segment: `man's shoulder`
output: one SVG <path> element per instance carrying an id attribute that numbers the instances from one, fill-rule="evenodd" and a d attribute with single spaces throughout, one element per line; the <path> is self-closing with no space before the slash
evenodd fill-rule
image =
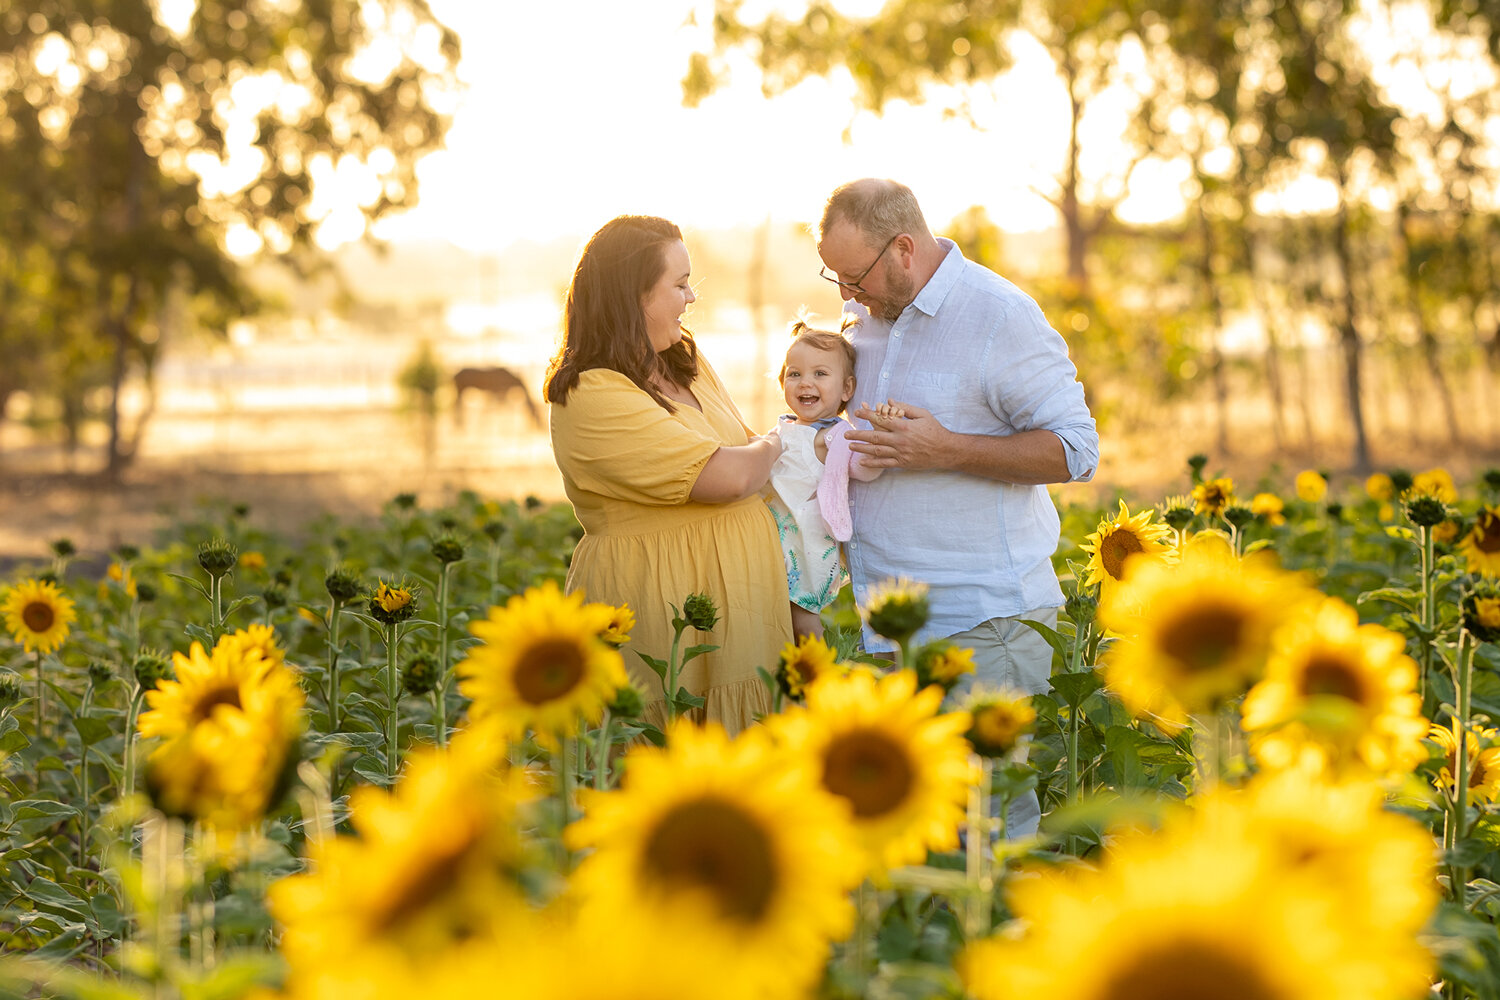
<path id="1" fill-rule="evenodd" d="M 1013 282 L 984 265 L 966 259 L 954 288 L 969 307 L 992 308 L 1004 315 L 1019 309 L 1037 308 L 1034 299 Z"/>

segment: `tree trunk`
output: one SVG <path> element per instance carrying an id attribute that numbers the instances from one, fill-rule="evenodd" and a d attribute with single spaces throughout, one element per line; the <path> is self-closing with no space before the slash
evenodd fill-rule
<path id="1" fill-rule="evenodd" d="M 1210 313 L 1209 354 L 1216 409 L 1216 451 L 1222 455 L 1228 455 L 1230 451 L 1228 403 L 1229 397 L 1225 360 L 1220 343 L 1224 328 L 1222 304 L 1213 269 L 1215 239 L 1205 206 L 1205 200 L 1201 195 L 1196 201 L 1202 251 L 1200 262 L 1200 272 Z"/>
<path id="2" fill-rule="evenodd" d="M 1077 95 L 1078 70 L 1065 52 L 1059 63 L 1067 86 L 1070 110 L 1067 155 L 1060 209 L 1065 227 L 1068 275 L 1079 295 L 1086 295 L 1089 286 L 1086 257 L 1088 231 L 1082 220 L 1079 196 L 1079 160 L 1080 152 L 1078 130 L 1081 113 L 1081 102 Z"/>
<path id="3" fill-rule="evenodd" d="M 1248 199 L 1241 201 L 1246 209 L 1241 217 L 1247 220 L 1241 231 L 1245 240 L 1246 261 L 1253 298 L 1261 320 L 1266 339 L 1265 372 L 1271 399 L 1271 427 L 1275 450 L 1279 453 L 1285 448 L 1285 431 L 1283 415 L 1285 405 L 1277 324 L 1263 284 L 1263 277 L 1258 266 L 1257 237 L 1249 221 Z"/>
<path id="4" fill-rule="evenodd" d="M 122 447 L 120 398 L 127 370 L 131 338 L 130 325 L 134 320 L 139 294 L 139 274 L 133 270 L 129 275 L 124 301 L 117 310 L 111 309 L 108 324 L 113 348 L 108 415 L 109 433 L 107 461 L 104 476 L 107 483 L 115 484 L 133 456 Z M 125 191 L 125 217 L 123 238 L 130 239 L 139 227 L 144 182 L 147 166 L 146 154 L 138 139 L 132 137 L 130 144 L 131 164 Z"/>
<path id="5" fill-rule="evenodd" d="M 1352 459 L 1353 471 L 1363 476 L 1373 469 L 1364 419 L 1361 380 L 1362 347 L 1357 328 L 1357 309 L 1353 283 L 1354 276 L 1353 257 L 1349 239 L 1348 198 L 1349 194 L 1344 164 L 1334 156 L 1339 199 L 1334 228 L 1334 250 L 1342 286 L 1342 304 L 1337 323 L 1344 369 L 1346 401 L 1354 439 Z"/>

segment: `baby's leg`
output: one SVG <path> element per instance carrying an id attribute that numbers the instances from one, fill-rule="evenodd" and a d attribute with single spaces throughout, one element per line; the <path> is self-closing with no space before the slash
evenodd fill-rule
<path id="1" fill-rule="evenodd" d="M 790 604 L 795 636 L 799 642 L 807 636 L 812 636 L 822 640 L 824 633 L 820 614 L 805 609 L 796 604 Z"/>

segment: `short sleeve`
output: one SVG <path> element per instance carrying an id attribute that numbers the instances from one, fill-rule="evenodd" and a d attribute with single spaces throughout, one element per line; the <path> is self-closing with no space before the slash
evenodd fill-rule
<path id="1" fill-rule="evenodd" d="M 607 497 L 648 505 L 668 506 L 685 503 L 705 464 L 720 447 L 720 442 L 701 430 L 694 429 L 667 411 L 623 375 L 609 370 L 597 369 L 584 372 L 565 403 L 552 406 L 551 423 L 554 454 L 562 473 L 580 489 Z"/>

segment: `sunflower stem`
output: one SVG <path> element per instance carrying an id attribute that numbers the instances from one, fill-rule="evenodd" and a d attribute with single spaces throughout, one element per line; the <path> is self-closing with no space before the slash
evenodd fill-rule
<path id="1" fill-rule="evenodd" d="M 1420 538 L 1422 590 L 1422 623 L 1425 636 L 1422 643 L 1421 668 L 1419 678 L 1419 692 L 1425 701 L 1428 673 L 1431 669 L 1433 642 L 1431 636 L 1436 627 L 1435 550 L 1432 526 L 1420 525 L 1418 529 Z M 1463 723 L 1468 724 L 1466 715 Z"/>
<path id="2" fill-rule="evenodd" d="M 87 756 L 90 745 L 84 741 L 81 745 L 79 780 L 80 790 L 78 864 L 79 868 L 85 868 L 87 861 L 87 848 L 90 831 L 90 810 L 91 794 Z"/>
<path id="3" fill-rule="evenodd" d="M 1468 757 L 1468 740 L 1471 705 L 1473 638 L 1466 629 L 1460 631 L 1460 635 L 1454 679 L 1457 690 L 1457 713 L 1458 729 L 1456 741 L 1452 823 L 1453 843 L 1445 846 L 1456 848 L 1458 840 L 1469 835 L 1466 822 L 1471 763 Z M 1453 862 L 1450 876 L 1454 900 L 1459 906 L 1464 906 L 1469 873 L 1469 866 Z"/>
<path id="4" fill-rule="evenodd" d="M 599 790 L 607 790 L 610 780 L 610 760 L 612 745 L 612 713 L 606 705 L 603 714 L 595 754 L 595 765 L 593 787 Z"/>
<path id="5" fill-rule="evenodd" d="M 337 598 L 332 598 L 329 616 L 329 661 L 327 685 L 325 701 L 329 717 L 330 732 L 338 732 L 340 728 L 340 673 L 339 668 L 340 646 L 339 636 L 340 628 L 340 613 L 344 603 Z"/>
<path id="6" fill-rule="evenodd" d="M 575 778 L 575 740 L 566 736 L 560 735 L 555 738 L 559 748 L 553 762 L 558 772 L 557 786 L 560 802 L 561 828 L 565 830 L 571 822 L 573 813 L 572 803 Z M 561 872 L 566 875 L 571 870 L 571 856 L 561 832 L 558 838 L 559 864 Z"/>
<path id="7" fill-rule="evenodd" d="M 136 724 L 146 691 L 137 680 L 128 709 L 124 738 L 122 787 L 121 797 L 127 799 L 133 795 L 135 789 L 136 771 Z"/>
<path id="8" fill-rule="evenodd" d="M 387 660 L 384 678 L 386 701 L 385 731 L 387 776 L 393 783 L 399 769 L 399 757 L 397 748 L 399 693 L 398 649 L 400 638 L 400 624 L 392 622 L 386 626 L 385 635 L 387 650 Z"/>
<path id="9" fill-rule="evenodd" d="M 990 897 L 993 887 L 993 878 L 990 868 L 990 835 L 991 831 L 990 804 L 993 764 L 990 758 L 971 755 L 971 764 L 979 773 L 978 781 L 969 789 L 966 848 L 966 872 L 969 892 L 965 908 L 965 940 L 976 941 L 989 932 Z M 1004 802 L 1000 808 L 1003 816 Z"/>
<path id="10" fill-rule="evenodd" d="M 449 580 L 452 563 L 443 563 L 439 574 L 437 604 L 437 623 L 439 635 L 439 655 L 437 673 L 438 681 L 435 690 L 435 717 L 434 722 L 437 747 L 447 746 L 447 724 L 446 691 L 448 684 L 448 602 Z"/>
<path id="11" fill-rule="evenodd" d="M 35 729 L 38 740 L 42 738 L 45 719 L 45 690 L 42 667 L 42 655 L 39 647 L 34 654 L 36 685 L 36 692 L 34 709 L 35 715 Z"/>
<path id="12" fill-rule="evenodd" d="M 665 696 L 666 718 L 668 723 L 674 720 L 678 714 L 676 694 L 680 669 L 679 656 L 681 638 L 687 624 L 679 618 L 675 624 L 675 632 L 668 665 Z"/>

